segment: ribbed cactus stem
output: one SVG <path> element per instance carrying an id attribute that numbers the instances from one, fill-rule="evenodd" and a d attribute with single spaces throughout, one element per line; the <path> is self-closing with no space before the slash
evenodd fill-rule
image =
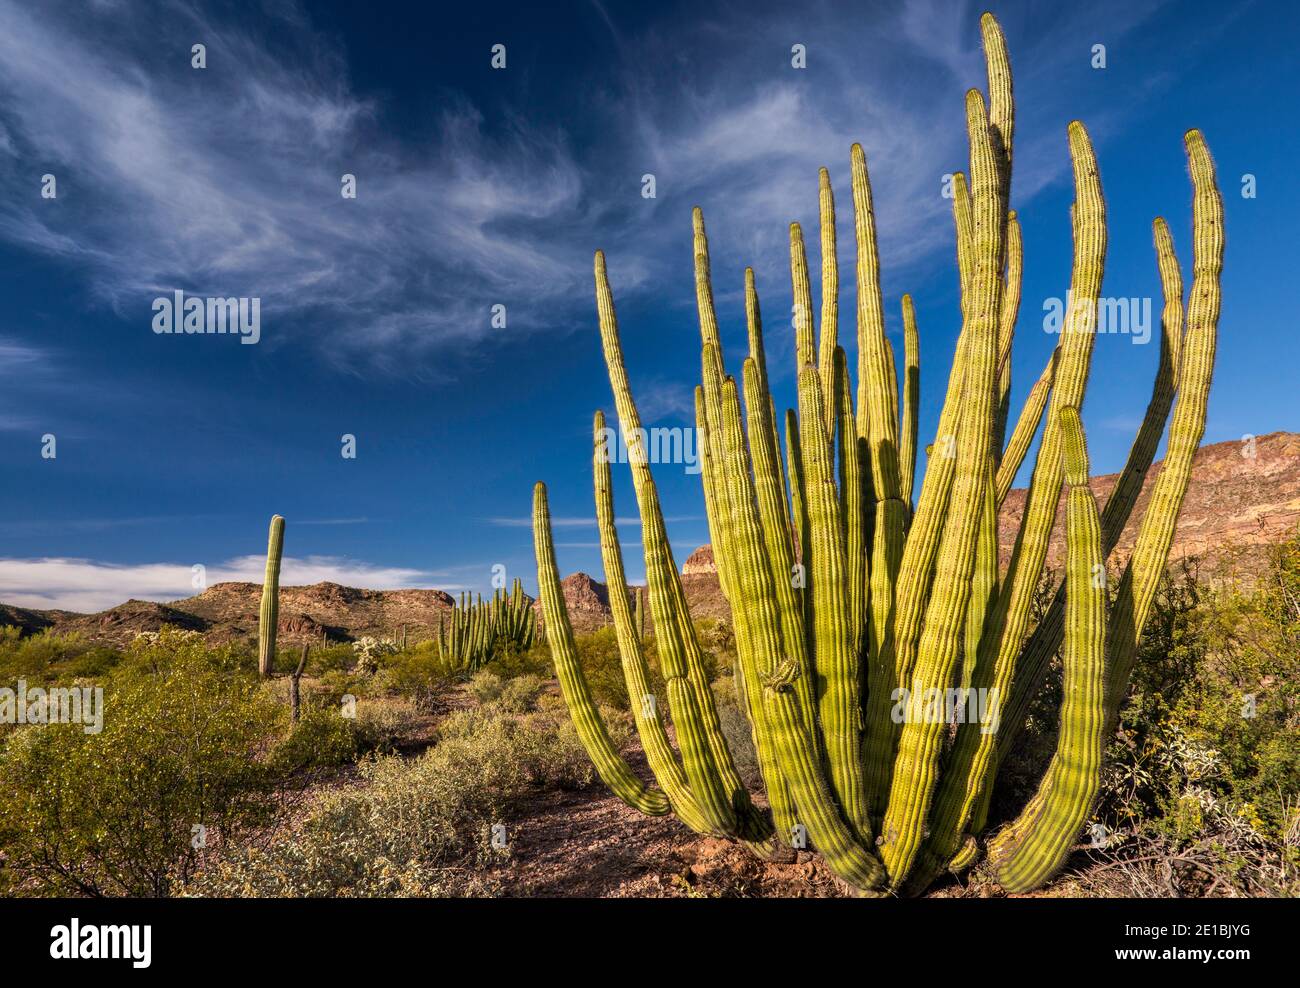
<path id="1" fill-rule="evenodd" d="M 1166 425 L 1178 385 L 1183 335 L 1183 278 L 1166 221 L 1157 217 L 1152 228 L 1163 295 L 1159 364 L 1148 405 L 1124 466 L 1102 512 L 1101 523 L 1104 555 L 1109 557 L 1133 511 Z M 998 743 L 998 761 L 1005 759 L 1017 738 L 1032 699 L 1042 689 L 1052 658 L 1059 648 L 1063 631 L 1065 601 L 1060 589 L 1027 644 L 1019 662 L 1015 685 L 1005 708 L 1005 721 Z"/>
<path id="2" fill-rule="evenodd" d="M 824 167 L 819 170 L 819 203 L 821 262 L 821 289 L 822 297 L 818 346 L 818 366 L 824 395 L 831 395 L 834 385 L 834 356 L 838 343 L 838 313 L 839 275 L 838 269 L 836 221 L 834 198 L 828 170 Z M 827 424 L 828 430 L 833 424 L 829 417 Z M 828 416 L 835 410 L 828 406 Z"/>
<path id="3" fill-rule="evenodd" d="M 1031 389 L 1005 449 L 1001 454 L 995 484 L 997 502 L 1000 506 L 1014 482 L 1040 424 L 1053 384 L 1058 348 L 1052 353 L 1047 365 Z"/>
<path id="4" fill-rule="evenodd" d="M 1011 371 L 1010 357 L 1021 296 L 1023 264 L 1023 240 L 1020 226 L 1014 210 L 1008 213 L 1006 255 L 1006 272 L 1003 292 L 999 336 L 998 369 L 998 402 L 992 446 L 996 460 L 1000 463 L 1010 407 Z"/>
<path id="5" fill-rule="evenodd" d="M 860 747 L 860 687 L 855 633 L 850 624 L 843 528 L 832 463 L 831 442 L 825 428 L 824 402 L 816 367 L 808 362 L 798 376 L 800 444 L 803 458 L 803 486 L 810 531 L 807 560 L 814 648 L 812 659 L 820 721 L 835 798 L 862 841 L 870 837 L 863 786 Z"/>
<path id="6" fill-rule="evenodd" d="M 1077 409 L 1067 408 L 1061 411 L 1061 448 L 1067 488 L 1066 628 L 1063 667 L 1063 699 L 1056 753 L 1036 799 L 1023 817 L 1011 826 L 1019 838 L 998 863 L 998 881 L 1010 892 L 1023 892 L 1042 884 L 1061 867 L 1082 827 L 1099 788 L 1105 714 L 1106 579 L 1097 506 L 1088 484 L 1088 457 Z"/>
<path id="7" fill-rule="evenodd" d="M 970 329 L 954 484 L 915 669 L 907 685 L 918 703 L 951 686 L 970 594 L 983 501 L 990 472 L 989 441 L 993 425 L 995 368 L 1002 282 L 999 264 L 1005 217 L 994 150 L 983 97 L 978 90 L 970 90 L 966 102 L 971 166 L 973 237 L 968 301 L 963 305 Z M 905 879 L 919 851 L 937 778 L 945 724 L 928 717 L 911 717 L 903 723 L 884 825 L 882 853 L 892 881 L 897 885 Z"/>
<path id="8" fill-rule="evenodd" d="M 1075 243 L 1071 293 L 1074 302 L 1066 319 L 1058 351 L 1050 416 L 1044 430 L 1022 522 L 995 606 L 988 615 L 972 686 L 992 690 L 1003 704 L 1010 690 L 1046 554 L 1063 482 L 1061 454 L 1060 409 L 1081 407 L 1095 338 L 1095 318 L 1105 256 L 1105 209 L 1095 157 L 1085 129 L 1076 120 L 1067 128 L 1077 194 L 1074 212 Z M 926 851 L 925 870 L 934 870 L 957 854 L 963 844 L 963 834 L 995 765 L 996 734 L 981 730 L 981 724 L 962 724 L 935 802 L 935 817 Z"/>
<path id="9" fill-rule="evenodd" d="M 1155 483 L 1117 598 L 1108 666 L 1107 711 L 1110 725 L 1116 721 L 1127 688 L 1143 626 L 1165 568 L 1181 505 L 1189 483 L 1193 458 L 1203 436 L 1217 341 L 1217 326 L 1221 308 L 1221 275 L 1224 249 L 1223 202 L 1217 184 L 1213 162 L 1200 130 L 1191 130 L 1184 136 L 1193 188 L 1193 280 L 1187 308 L 1187 328 L 1179 357 L 1181 370 L 1177 401 L 1172 417 L 1164 463 Z"/>
<path id="10" fill-rule="evenodd" d="M 893 587 L 894 614 L 883 641 L 872 641 L 869 652 L 867 708 L 865 714 L 864 766 L 871 816 L 876 821 L 883 816 L 889 795 L 900 727 L 891 716 L 897 690 L 906 688 L 914 664 L 954 476 L 957 431 L 961 413 L 968 335 L 963 325 L 950 371 L 934 444 L 927 446 L 927 465 L 920 495 L 911 519 Z M 969 199 L 963 174 L 954 175 L 954 218 L 957 229 L 958 257 L 961 285 L 966 286 L 970 232 Z M 872 594 L 882 574 L 873 561 L 871 576 Z"/>
<path id="11" fill-rule="evenodd" d="M 790 258 L 794 312 L 793 321 L 795 333 L 796 367 L 816 366 L 816 351 L 811 290 L 804 241 L 801 226 L 793 222 L 790 226 Z"/>
<path id="12" fill-rule="evenodd" d="M 784 655 L 801 671 L 793 686 L 805 724 L 815 724 L 815 702 L 802 590 L 796 587 L 793 530 L 785 499 L 785 484 L 772 414 L 773 406 L 762 362 L 761 325 L 752 320 L 749 325 L 752 357 L 744 362 L 743 383 L 755 495 L 764 542 L 764 547 L 779 612 Z M 825 757 L 820 736 L 815 731 L 811 733 L 815 759 Z"/>
<path id="13" fill-rule="evenodd" d="M 970 277 L 973 264 L 972 254 L 973 222 L 971 202 L 965 174 L 959 171 L 954 173 L 952 185 L 957 264 L 963 311 L 968 298 Z"/>
<path id="14" fill-rule="evenodd" d="M 641 521 L 651 613 L 656 631 L 656 647 L 668 689 L 669 703 L 691 790 L 714 831 L 725 833 L 753 832 L 755 813 L 727 748 L 703 668 L 703 654 L 687 611 L 685 597 L 667 536 L 657 489 L 650 472 L 641 423 L 629 386 L 618 334 L 618 324 L 603 254 L 596 253 L 595 276 L 599 320 L 606 363 L 622 430 L 629 439 L 628 455 Z M 696 210 L 697 297 L 700 301 L 701 331 L 706 343 L 717 336 L 712 314 L 712 296 L 708 281 L 707 242 L 704 238 L 702 218 Z M 706 382 L 721 372 L 720 359 L 705 371 Z M 719 414 L 721 405 L 720 381 L 714 381 Z M 715 438 L 709 437 L 709 445 L 716 450 Z M 710 400 L 706 386 L 705 410 Z"/>
<path id="15" fill-rule="evenodd" d="M 914 308 L 905 296 L 902 394 L 884 327 L 874 209 L 863 149 L 851 151 L 857 283 L 858 400 L 839 341 L 834 199 L 827 171 L 819 173 L 822 275 L 820 340 L 816 337 L 803 231 L 790 226 L 798 413 L 786 412 L 783 466 L 753 271 L 744 272 L 749 353 L 740 383 L 727 376 L 716 317 L 702 214 L 694 212 L 695 285 L 701 337 L 701 379 L 695 398 L 710 539 L 736 631 L 736 680 L 780 842 L 805 832 L 833 872 L 858 890 L 922 891 L 941 871 L 971 866 L 979 854 L 997 763 L 1060 640 L 1065 639 L 1064 692 L 1057 754 L 1025 811 L 986 845 L 993 869 L 1011 892 L 1046 881 L 1062 864 L 1096 796 L 1104 737 L 1120 706 L 1204 426 L 1218 315 L 1223 216 L 1209 156 L 1197 131 L 1186 136 L 1194 188 L 1195 275 L 1185 340 L 1181 335 L 1181 279 L 1163 220 L 1154 229 L 1165 303 L 1160 368 L 1147 413 L 1113 494 L 1100 516 L 1088 485 L 1087 451 L 1079 418 L 1092 352 L 1106 246 L 1105 209 L 1094 153 L 1081 123 L 1067 129 L 1074 176 L 1072 300 L 1057 347 L 1004 445 L 1023 260 L 1020 227 L 1008 207 L 1014 122 L 1009 58 L 996 20 L 981 20 L 990 95 L 966 94 L 971 169 L 953 179 L 962 326 L 922 484 L 915 491 L 919 360 Z M 648 602 L 681 763 L 655 706 L 637 713 L 643 748 L 663 793 L 642 785 L 601 738 L 605 730 L 581 680 L 558 583 L 542 488 L 536 513 L 540 586 L 565 699 L 598 767 L 623 798 L 672 807 L 693 830 L 739 838 L 764 857 L 774 856 L 770 826 L 745 793 L 722 735 L 699 644 L 669 545 L 627 378 L 603 255 L 596 254 L 596 293 L 602 342 L 641 516 L 649 596 L 611 598 L 628 693 L 648 693 L 649 678 L 638 632 Z M 1168 453 L 1108 622 L 1103 563 L 1136 503 L 1178 384 Z M 449 649 L 462 639 L 471 646 L 517 630 L 519 587 L 484 607 L 463 602 L 448 625 Z M 623 587 L 603 416 L 596 415 L 594 481 L 606 579 Z M 997 567 L 997 510 L 1046 416 L 1021 523 L 1004 576 Z M 1028 628 L 1063 485 L 1068 550 L 1066 583 L 1032 636 Z M 954 683 L 982 698 L 977 715 L 947 722 Z"/>
<path id="16" fill-rule="evenodd" d="M 623 802 L 649 815 L 661 815 L 670 811 L 669 799 L 661 792 L 649 788 L 639 779 L 615 748 L 580 665 L 558 575 L 545 484 L 535 485 L 533 516 L 534 541 L 538 565 L 539 589 L 548 629 L 551 633 L 551 648 L 561 689 L 580 740 L 602 780 Z"/>
<path id="17" fill-rule="evenodd" d="M 870 622 L 866 641 L 872 654 L 879 654 L 889 631 L 895 604 L 895 588 L 903 552 L 910 506 L 901 499 L 897 415 L 897 377 L 892 368 L 884 327 L 874 204 L 865 155 L 860 143 L 851 147 L 851 170 L 857 250 L 858 380 L 857 432 L 866 442 L 869 452 L 870 482 L 875 501 L 871 507 L 872 537 L 868 590 Z M 868 690 L 879 687 L 887 678 L 882 663 L 868 677 Z"/>
<path id="18" fill-rule="evenodd" d="M 265 573 L 259 617 L 259 674 L 263 679 L 271 676 L 274 670 L 279 607 L 279 581 L 282 555 L 285 520 L 282 516 L 274 515 L 270 523 Z"/>
<path id="19" fill-rule="evenodd" d="M 612 593 L 610 603 L 624 677 L 635 724 L 655 780 L 669 799 L 674 813 L 694 830 L 707 832 L 711 828 L 707 818 L 690 792 L 687 776 L 674 755 L 664 724 L 663 713 L 650 686 L 650 672 L 642 651 L 643 629 L 639 635 L 633 625 L 626 599 Z M 603 412 L 596 412 L 593 425 L 593 465 L 596 508 L 602 558 L 607 586 L 624 585 L 626 577 L 616 525 L 607 432 Z M 637 588 L 637 619 L 644 617 L 641 588 Z"/>
<path id="20" fill-rule="evenodd" d="M 910 516 L 916 467 L 919 420 L 920 386 L 919 341 L 914 305 L 911 295 L 904 294 L 902 300 L 905 351 L 902 412 L 900 442 L 900 496 L 907 507 Z"/>
<path id="21" fill-rule="evenodd" d="M 736 554 L 728 566 L 738 580 L 735 589 L 747 603 L 761 601 L 764 606 L 741 606 L 733 609 L 737 647 L 737 657 L 742 666 L 745 695 L 739 699 L 747 705 L 756 754 L 778 834 L 789 835 L 798 821 L 793 798 L 777 760 L 777 750 L 763 693 L 763 683 L 770 679 L 786 651 L 781 640 L 775 590 L 765 556 L 748 451 L 742 433 L 739 399 L 733 378 L 727 377 L 722 389 L 724 473 L 729 498 L 723 508 L 724 525 L 728 527 L 728 544 Z M 752 377 L 755 373 L 753 361 L 747 361 Z"/>

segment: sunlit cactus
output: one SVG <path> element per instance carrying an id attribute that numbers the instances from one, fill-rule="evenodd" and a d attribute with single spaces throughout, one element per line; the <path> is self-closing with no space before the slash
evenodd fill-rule
<path id="1" fill-rule="evenodd" d="M 464 592 L 448 616 L 440 618 L 435 647 L 442 663 L 449 669 L 475 672 L 497 655 L 507 651 L 526 651 L 537 639 L 537 621 L 532 599 L 525 594 L 520 580 L 515 578 L 509 595 L 500 589 L 495 590 L 491 600 L 485 603 L 480 595 L 475 602 Z"/>
<path id="2" fill-rule="evenodd" d="M 790 227 L 797 409 L 785 413 L 784 453 L 768 377 L 753 271 L 744 277 L 749 355 L 738 380 L 725 372 L 702 215 L 693 215 L 697 303 L 702 337 L 702 379 L 695 396 L 710 537 L 736 633 L 738 694 L 749 721 L 770 812 L 758 813 L 738 778 L 721 729 L 665 525 L 624 363 L 604 254 L 595 255 L 595 279 L 601 338 L 640 511 L 648 590 L 668 708 L 656 704 L 631 608 L 616 600 L 613 615 L 627 686 L 654 785 L 641 781 L 614 747 L 583 679 L 560 591 L 544 485 L 535 491 L 534 528 L 541 595 L 561 684 L 579 733 L 602 777 L 623 800 L 650 814 L 672 811 L 697 832 L 733 837 L 771 858 L 805 835 L 836 875 L 861 893 L 921 893 L 941 875 L 987 858 L 990 872 L 1011 892 L 1037 888 L 1061 867 L 1094 807 L 1105 737 L 1113 731 L 1204 427 L 1220 301 L 1224 214 L 1211 160 L 1199 131 L 1185 135 L 1194 195 L 1194 277 L 1184 333 L 1181 276 L 1164 220 L 1155 221 L 1156 253 L 1165 298 L 1160 366 L 1144 422 L 1104 512 L 1093 501 L 1081 421 L 1106 254 L 1106 209 L 1097 162 L 1087 131 L 1077 120 L 1066 130 L 1074 182 L 1072 304 L 1054 352 L 1016 420 L 1009 415 L 1010 356 L 1020 299 L 1023 243 L 1010 198 L 1014 112 L 1010 66 L 1000 26 L 988 13 L 981 22 L 990 93 L 965 96 L 970 171 L 954 178 L 961 327 L 936 434 L 917 490 L 919 339 L 911 297 L 903 297 L 903 388 L 885 327 L 875 213 L 865 154 L 858 144 L 851 152 L 857 284 L 857 390 L 839 342 L 834 197 L 826 169 L 819 175 L 822 293 L 818 340 L 802 229 Z M 988 807 L 995 777 L 1063 641 L 1065 687 L 1058 748 L 1037 792 L 1017 818 L 989 835 Z M 610 587 L 625 586 L 612 500 L 607 431 L 599 413 L 595 423 L 595 485 L 603 562 Z M 1172 407 L 1168 452 L 1116 593 L 1107 593 L 1104 565 L 1133 509 Z M 1025 508 L 1007 567 L 998 567 L 997 512 L 1044 422 Z M 1062 488 L 1067 488 L 1067 576 L 1044 620 L 1030 627 Z M 667 737 L 671 717 L 680 758 Z M 980 715 L 954 719 L 953 707 Z"/>
<path id="3" fill-rule="evenodd" d="M 259 616 L 259 642 L 258 663 L 259 675 L 263 678 L 270 677 L 274 670 L 279 607 L 279 582 L 285 522 L 283 516 L 275 515 L 270 522 L 267 556 L 262 597 Z"/>

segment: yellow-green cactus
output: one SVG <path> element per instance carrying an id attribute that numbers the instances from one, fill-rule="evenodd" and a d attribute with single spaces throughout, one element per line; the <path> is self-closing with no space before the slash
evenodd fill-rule
<path id="1" fill-rule="evenodd" d="M 1099 788 L 1105 715 L 1106 584 L 1100 525 L 1095 499 L 1088 485 L 1088 459 L 1082 426 L 1076 409 L 1061 410 L 1062 455 L 1067 487 L 1067 537 L 1065 641 L 1063 665 L 1063 698 L 1056 752 L 1051 766 L 1028 810 L 1010 827 L 1018 838 L 997 864 L 998 881 L 1010 892 L 1023 892 L 1038 886 L 1061 866 L 1080 831 Z"/>
<path id="2" fill-rule="evenodd" d="M 997 21 L 986 13 L 981 21 L 990 92 L 966 94 L 970 169 L 953 180 L 962 327 L 923 481 L 915 492 L 919 350 L 912 299 L 903 299 L 904 354 L 902 395 L 884 322 L 875 211 L 864 152 L 854 144 L 850 156 L 857 255 L 857 384 L 839 342 L 834 199 L 827 170 L 820 172 L 821 320 L 815 319 L 803 232 L 790 226 L 797 408 L 784 415 L 784 463 L 753 271 L 744 273 L 748 353 L 737 381 L 724 366 L 702 213 L 693 214 L 696 298 L 701 330 L 701 382 L 695 394 L 709 535 L 736 632 L 738 697 L 748 719 L 770 811 L 759 813 L 740 783 L 721 731 L 647 459 L 624 363 L 604 255 L 595 255 L 596 296 L 603 348 L 641 517 L 650 607 L 669 704 L 635 710 L 655 789 L 636 779 L 611 745 L 578 668 L 559 588 L 543 488 L 534 515 L 542 600 L 565 698 L 599 771 L 621 797 L 656 814 L 669 808 L 694 830 L 738 839 L 768 858 L 785 845 L 814 846 L 836 874 L 861 893 L 920 892 L 942 874 L 979 861 L 995 772 L 1047 660 L 1065 640 L 1067 690 L 1058 752 L 1029 806 L 986 848 L 994 872 L 1011 891 L 1042 884 L 1061 866 L 1086 818 L 1096 790 L 1104 737 L 1115 721 L 1203 429 L 1219 308 L 1223 216 L 1212 165 L 1199 132 L 1186 137 L 1194 188 L 1195 281 L 1182 336 L 1181 277 L 1164 221 L 1156 221 L 1156 243 L 1165 301 L 1161 362 L 1150 404 L 1116 491 L 1099 517 L 1088 483 L 1081 421 L 1106 249 L 1106 213 L 1097 163 L 1087 132 L 1077 120 L 1066 130 L 1074 177 L 1072 303 L 1059 342 L 1005 443 L 1012 349 L 1023 261 L 1019 224 L 1009 205 L 1014 118 L 1009 58 Z M 1136 501 L 1176 391 L 1168 452 L 1111 611 L 1099 574 Z M 1031 612 L 1063 486 L 1067 488 L 1067 581 L 1046 619 L 1030 635 Z M 602 417 L 596 417 L 595 482 L 603 561 L 610 586 L 625 586 Z M 996 512 L 1046 415 L 1025 510 L 1006 572 L 997 567 Z M 648 675 L 626 599 L 612 608 L 629 695 L 648 697 Z M 669 742 L 664 713 L 670 716 L 681 760 Z"/>
<path id="3" fill-rule="evenodd" d="M 258 665 L 260 677 L 267 678 L 273 673 L 276 650 L 279 600 L 279 582 L 285 521 L 282 516 L 274 515 L 269 528 L 267 558 L 259 617 L 259 640 Z"/>

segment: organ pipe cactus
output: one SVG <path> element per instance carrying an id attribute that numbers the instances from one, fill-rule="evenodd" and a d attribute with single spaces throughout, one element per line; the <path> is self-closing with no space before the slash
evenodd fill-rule
<path id="1" fill-rule="evenodd" d="M 465 593 L 447 618 L 441 618 L 435 643 L 441 661 L 450 668 L 475 672 L 503 650 L 523 651 L 531 648 L 537 638 L 537 622 L 532 599 L 525 594 L 520 579 L 515 579 L 509 594 L 498 588 L 486 604 L 480 595 L 475 602 Z"/>
<path id="2" fill-rule="evenodd" d="M 269 530 L 267 556 L 262 597 L 259 616 L 259 675 L 265 679 L 272 674 L 275 662 L 279 598 L 279 581 L 285 521 L 282 516 L 274 515 L 271 521 Z"/>
<path id="3" fill-rule="evenodd" d="M 790 227 L 797 409 L 785 412 L 783 461 L 753 271 L 744 274 L 748 354 L 738 381 L 725 372 L 702 215 L 693 215 L 702 379 L 695 396 L 705 504 L 721 584 L 736 630 L 738 695 L 749 722 L 771 814 L 758 814 L 738 779 L 718 723 L 630 392 L 604 254 L 595 257 L 600 333 L 641 517 L 650 609 L 669 703 L 657 707 L 627 601 L 612 608 L 623 667 L 654 786 L 638 779 L 610 742 L 577 664 L 559 585 L 543 484 L 535 491 L 534 528 L 542 599 L 565 699 L 599 773 L 625 801 L 652 814 L 670 810 L 695 831 L 733 837 L 769 858 L 807 838 L 837 875 L 863 894 L 920 893 L 941 875 L 980 861 L 1012 892 L 1037 887 L 1059 870 L 1093 807 L 1105 738 L 1114 728 L 1203 430 L 1219 311 L 1224 212 L 1209 154 L 1198 131 L 1185 135 L 1193 189 L 1194 277 L 1184 333 L 1181 274 L 1164 220 L 1155 221 L 1156 256 L 1164 295 L 1160 364 L 1147 412 L 1114 491 L 1100 515 L 1092 496 L 1081 420 L 1106 253 L 1106 211 L 1096 157 L 1083 124 L 1066 129 L 1075 190 L 1070 310 L 1054 351 L 1009 433 L 1010 355 L 1019 306 L 1023 246 L 1010 200 L 1014 121 L 1010 64 L 1000 27 L 989 13 L 981 21 L 990 92 L 966 94 L 970 171 L 954 178 L 961 329 L 922 483 L 915 489 L 920 347 L 911 297 L 903 298 L 903 394 L 884 322 L 875 213 L 865 155 L 856 144 L 851 155 L 857 286 L 857 383 L 839 341 L 834 195 L 826 169 L 819 176 L 822 288 L 818 340 L 802 230 Z M 1063 641 L 1065 686 L 1057 751 L 1035 795 L 1017 819 L 989 834 L 988 806 L 996 775 Z M 1109 604 L 1104 579 L 1106 561 L 1133 510 L 1172 407 L 1168 455 L 1154 485 L 1132 557 Z M 611 586 L 626 585 L 614 517 L 604 416 L 597 416 L 595 453 L 597 509 L 605 574 Z M 1066 488 L 1067 576 L 1045 618 L 1031 630 L 1031 614 L 1062 489 Z M 1021 524 L 1006 569 L 998 567 L 997 510 L 1044 422 Z M 681 761 L 667 740 L 665 713 L 673 721 Z"/>

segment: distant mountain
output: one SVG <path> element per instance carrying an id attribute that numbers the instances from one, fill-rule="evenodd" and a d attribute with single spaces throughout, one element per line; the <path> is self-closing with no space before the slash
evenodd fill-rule
<path id="1" fill-rule="evenodd" d="M 1170 561 L 1197 556 L 1203 576 L 1252 580 L 1266 565 L 1268 547 L 1296 534 L 1300 523 L 1300 434 L 1277 432 L 1247 440 L 1206 445 L 1196 453 L 1190 485 L 1176 530 Z M 366 635 L 399 636 L 404 625 L 413 640 L 430 637 L 455 603 L 451 595 L 441 590 L 366 590 L 322 582 L 308 587 L 281 587 L 279 635 L 284 643 L 319 642 L 324 634 L 337 641 Z M 220 583 L 193 597 L 164 604 L 134 600 L 94 615 L 36 610 L 0 603 L 0 624 L 16 625 L 31 633 L 49 627 L 119 644 L 166 624 L 194 629 L 215 642 L 256 635 L 262 586 L 252 583 Z M 705 544 L 689 555 L 682 565 L 682 583 L 693 616 L 727 618 L 730 610 L 720 588 L 711 547 Z M 575 631 L 587 633 L 611 622 L 608 587 L 586 573 L 574 573 L 561 583 Z M 1025 504 L 1026 492 L 1017 488 L 1007 495 L 998 522 L 1003 563 L 1012 549 Z M 1131 551 L 1160 463 L 1152 466 L 1137 506 L 1112 559 L 1123 562 Z M 1049 548 L 1048 565 L 1059 570 L 1064 560 L 1063 513 L 1060 509 Z M 1092 487 L 1103 505 L 1118 475 L 1093 477 Z"/>
<path id="2" fill-rule="evenodd" d="M 1189 488 L 1181 510 L 1170 555 L 1171 562 L 1197 557 L 1202 575 L 1212 579 L 1240 579 L 1250 583 L 1266 566 L 1268 547 L 1298 534 L 1300 527 L 1300 434 L 1276 432 L 1246 440 L 1205 445 L 1196 453 Z M 720 590 L 712 548 L 706 544 L 694 550 L 682 565 L 682 583 L 693 615 L 697 617 L 726 617 L 730 610 Z M 1024 510 L 1027 491 L 1013 488 L 1004 501 L 998 522 L 1002 564 L 1008 560 Z M 1111 560 L 1122 565 L 1130 554 L 1161 463 L 1157 461 L 1149 471 L 1141 495 Z M 1064 509 L 1058 506 L 1057 521 L 1048 550 L 1048 565 L 1059 572 L 1064 562 Z M 1103 506 L 1119 475 L 1094 476 L 1090 483 Z"/>

